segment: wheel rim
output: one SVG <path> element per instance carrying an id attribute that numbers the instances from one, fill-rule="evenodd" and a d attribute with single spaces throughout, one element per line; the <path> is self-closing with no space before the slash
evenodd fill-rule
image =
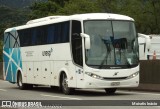
<path id="1" fill-rule="evenodd" d="M 18 83 L 21 88 L 22 85 L 22 79 L 20 74 Z"/>
<path id="2" fill-rule="evenodd" d="M 62 86 L 64 91 L 67 91 L 68 87 L 68 83 L 67 78 L 64 74 L 63 77 Z"/>

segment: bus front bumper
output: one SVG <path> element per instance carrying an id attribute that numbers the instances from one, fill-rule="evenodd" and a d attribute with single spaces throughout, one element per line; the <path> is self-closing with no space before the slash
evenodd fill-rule
<path id="1" fill-rule="evenodd" d="M 85 80 L 82 80 L 80 83 L 82 84 L 77 85 L 77 88 L 119 88 L 134 87 L 138 87 L 139 83 L 139 74 L 133 78 L 129 79 L 119 80 L 114 80 L 116 79 L 112 80 L 103 79 L 101 80 L 102 79 L 97 79 L 87 76 Z"/>

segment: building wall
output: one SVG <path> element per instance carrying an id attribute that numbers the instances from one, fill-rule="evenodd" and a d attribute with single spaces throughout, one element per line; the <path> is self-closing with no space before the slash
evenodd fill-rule
<path id="1" fill-rule="evenodd" d="M 158 60 L 151 60 L 145 61 L 146 60 L 140 62 L 140 83 L 149 84 L 160 84 L 160 61 Z"/>

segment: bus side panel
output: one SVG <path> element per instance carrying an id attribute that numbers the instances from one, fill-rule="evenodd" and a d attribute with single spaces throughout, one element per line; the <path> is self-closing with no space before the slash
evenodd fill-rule
<path id="1" fill-rule="evenodd" d="M 21 49 L 18 47 L 20 46 L 19 37 L 17 32 L 15 28 L 14 28 L 9 32 L 4 33 L 4 37 L 3 56 L 5 57 L 3 57 L 5 65 L 4 68 L 4 76 L 6 80 L 11 82 L 14 83 L 17 81 L 17 73 L 18 69 L 21 69 L 22 68 L 21 55 Z"/>
<path id="2" fill-rule="evenodd" d="M 50 65 L 51 74 L 50 77 L 50 85 L 53 86 L 55 85 L 55 77 L 54 66 L 54 62 L 52 61 L 51 60 Z"/>
<path id="3" fill-rule="evenodd" d="M 8 81 L 12 82 L 12 77 L 11 72 L 12 74 L 11 69 L 11 62 L 8 56 L 4 54 L 3 53 L 4 67 L 4 76 L 5 78 L 4 79 Z M 9 48 L 5 48 L 3 52 L 7 54 L 9 54 Z"/>
<path id="4" fill-rule="evenodd" d="M 17 70 L 22 68 L 21 56 L 20 49 L 16 48 L 5 48 L 4 51 L 4 64 L 5 62 L 4 66 L 5 64 L 4 68 L 5 74 L 4 72 L 5 76 L 5 79 L 8 81 L 15 83 L 17 80 Z"/>
<path id="5" fill-rule="evenodd" d="M 59 86 L 60 84 L 59 83 L 60 77 L 60 73 L 63 72 L 67 75 L 68 81 L 69 88 L 70 87 L 76 87 L 76 78 L 75 67 L 72 63 L 72 61 L 65 60 L 67 61 L 53 61 L 57 64 L 54 64 L 54 73 L 55 77 L 54 75 L 55 79 L 55 86 Z"/>
<path id="6" fill-rule="evenodd" d="M 12 60 L 12 67 L 13 77 L 13 81 L 16 82 L 17 80 L 17 73 L 18 69 L 22 69 L 22 65 L 21 52 L 20 48 L 15 48 L 13 49 Z"/>

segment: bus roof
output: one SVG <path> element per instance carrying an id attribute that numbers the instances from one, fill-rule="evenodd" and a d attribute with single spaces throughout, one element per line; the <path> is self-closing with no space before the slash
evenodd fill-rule
<path id="1" fill-rule="evenodd" d="M 105 20 L 124 20 L 135 21 L 132 18 L 124 15 L 115 14 L 107 13 L 87 13 L 85 14 L 78 14 L 67 16 L 51 16 L 38 19 L 28 21 L 26 24 L 27 25 L 24 25 L 16 27 L 6 29 L 5 32 L 8 32 L 13 30 L 14 29 L 19 30 L 27 28 L 36 27 L 44 25 L 48 25 L 49 24 L 61 22 L 71 20 L 77 20 L 81 21 L 86 20 L 94 20 L 98 19 Z"/>

